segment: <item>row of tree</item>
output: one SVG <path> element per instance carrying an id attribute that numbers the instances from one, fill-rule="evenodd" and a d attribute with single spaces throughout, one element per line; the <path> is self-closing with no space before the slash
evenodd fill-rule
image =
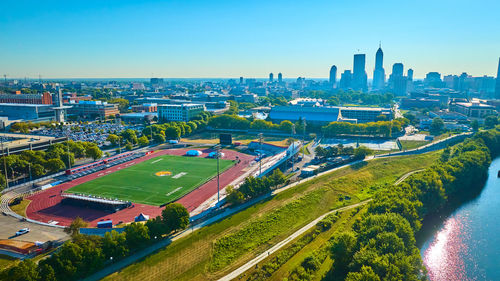
<path id="1" fill-rule="evenodd" d="M 189 213 L 183 206 L 177 203 L 173 203 L 166 206 L 161 215 L 144 223 L 132 223 L 126 226 L 124 232 L 120 233 L 115 231 L 107 232 L 104 237 L 83 235 L 79 234 L 79 228 L 87 226 L 85 222 L 78 218 L 65 230 L 71 234 L 72 240 L 64 243 L 54 254 L 36 264 L 31 259 L 27 259 L 13 267 L 0 273 L 0 280 L 25 281 L 33 281 L 78 280 L 86 277 L 115 261 L 117 261 L 142 248 L 164 235 L 178 230 L 185 229 L 189 223 Z"/>
<path id="2" fill-rule="evenodd" d="M 37 151 L 27 150 L 17 154 L 11 154 L 0 158 L 0 163 L 5 164 L 7 176 L 11 180 L 19 178 L 30 177 L 35 178 L 60 171 L 74 165 L 75 159 L 86 158 L 98 159 L 102 157 L 103 153 L 95 143 L 87 142 L 78 142 L 70 141 L 68 142 L 53 144 L 45 151 Z M 0 184 L 5 188 L 5 180 L 0 180 Z M 6 177 L 3 172 L 2 178 Z"/>
<path id="3" fill-rule="evenodd" d="M 278 168 L 269 176 L 265 176 L 260 178 L 256 178 L 251 176 L 246 178 L 243 184 L 237 189 L 233 189 L 231 186 L 227 187 L 227 195 L 226 199 L 228 203 L 233 205 L 240 204 L 247 200 L 269 192 L 274 188 L 285 183 L 286 178 L 282 172 Z"/>
<path id="4" fill-rule="evenodd" d="M 379 136 L 390 137 L 394 133 L 400 132 L 408 123 L 408 120 L 405 118 L 400 118 L 390 121 L 385 121 L 371 122 L 359 124 L 355 124 L 344 122 L 332 122 L 322 128 L 323 134 L 327 137 L 331 137 L 341 135 L 360 135 Z"/>
<path id="5" fill-rule="evenodd" d="M 353 232 L 340 233 L 334 237 L 331 250 L 334 263 L 331 274 L 345 280 L 422 280 L 422 274 L 425 270 L 415 239 L 415 233 L 420 230 L 423 218 L 434 213 L 445 206 L 452 199 L 464 199 L 472 194 L 480 191 L 487 176 L 488 167 L 492 158 L 500 155 L 500 128 L 491 130 L 479 132 L 474 137 L 444 151 L 439 162 L 422 172 L 410 176 L 405 182 L 377 194 L 362 219 L 353 225 Z"/>
<path id="6" fill-rule="evenodd" d="M 206 126 L 211 115 L 207 112 L 203 112 L 192 120 L 188 122 L 170 122 L 150 125 L 145 127 L 140 133 L 140 137 L 138 137 L 138 132 L 131 129 L 125 130 L 118 134 L 112 134 L 108 135 L 107 140 L 114 146 L 122 145 L 127 146 L 130 148 L 135 145 L 143 146 L 147 146 L 151 141 L 155 143 L 163 143 L 167 140 L 176 140 L 183 136 L 193 133 L 202 129 Z"/>

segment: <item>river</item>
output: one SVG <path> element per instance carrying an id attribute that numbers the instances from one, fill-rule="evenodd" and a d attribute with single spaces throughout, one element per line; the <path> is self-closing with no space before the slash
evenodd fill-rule
<path id="1" fill-rule="evenodd" d="M 443 213 L 432 221 L 425 221 L 421 236 L 421 254 L 428 272 L 429 279 L 433 281 L 464 280 L 500 280 L 500 179 L 496 176 L 500 168 L 500 158 L 496 158 L 489 167 L 488 178 L 479 196 L 465 203 L 451 212 Z"/>

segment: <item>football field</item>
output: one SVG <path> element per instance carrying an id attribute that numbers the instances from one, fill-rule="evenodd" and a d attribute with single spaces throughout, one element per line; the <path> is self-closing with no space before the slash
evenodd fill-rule
<path id="1" fill-rule="evenodd" d="M 131 166 L 110 174 L 95 179 L 76 186 L 65 192 L 98 196 L 109 198 L 114 198 L 122 200 L 151 205 L 160 205 L 177 199 L 190 192 L 217 175 L 217 160 L 213 159 L 183 156 L 163 155 Z M 234 165 L 233 161 L 220 159 L 219 161 L 221 173 Z"/>

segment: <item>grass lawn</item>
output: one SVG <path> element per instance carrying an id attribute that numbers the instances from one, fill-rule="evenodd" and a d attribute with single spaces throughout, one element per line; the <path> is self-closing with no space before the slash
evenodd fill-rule
<path id="1" fill-rule="evenodd" d="M 291 188 L 280 193 L 273 197 L 258 203 L 221 221 L 217 222 L 174 242 L 164 249 L 108 277 L 104 280 L 134 280 L 147 276 L 149 280 L 216 280 L 233 270 L 288 236 L 309 222 L 332 209 L 352 204 L 371 197 L 386 184 L 392 184 L 399 178 L 408 172 L 428 167 L 439 157 L 440 152 L 432 152 L 426 154 L 379 159 L 340 169 Z M 339 200 L 348 194 L 352 200 Z"/>
<path id="2" fill-rule="evenodd" d="M 10 209 L 15 212 L 15 213 L 20 215 L 24 217 L 26 217 L 26 209 L 29 204 L 31 201 L 32 200 L 23 199 L 20 203 L 16 205 L 10 206 Z"/>
<path id="3" fill-rule="evenodd" d="M 18 259 L 11 257 L 7 255 L 0 254 L 0 271 L 11 267 L 12 266 L 16 265 L 19 261 Z"/>
<path id="4" fill-rule="evenodd" d="M 427 144 L 431 142 L 426 141 L 422 141 L 406 140 L 401 140 L 400 142 L 402 146 L 403 150 L 407 150 L 414 149 Z"/>
<path id="5" fill-rule="evenodd" d="M 122 200 L 151 205 L 160 205 L 177 199 L 195 189 L 213 177 L 217 175 L 217 160 L 205 158 L 167 155 L 163 155 L 137 164 L 121 170 L 71 188 L 66 192 L 100 196 L 108 198 L 116 198 Z M 229 160 L 220 160 L 220 170 L 221 172 L 233 166 L 234 162 Z M 159 175 L 162 171 L 164 175 Z"/>

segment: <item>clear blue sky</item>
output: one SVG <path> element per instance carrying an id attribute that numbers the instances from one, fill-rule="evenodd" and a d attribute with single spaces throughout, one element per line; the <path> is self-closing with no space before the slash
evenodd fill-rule
<path id="1" fill-rule="evenodd" d="M 0 74 L 7 74 L 11 77 L 75 77 L 209 77 L 266 77 L 269 72 L 282 72 L 285 77 L 327 77 L 330 66 L 335 63 L 340 71 L 352 68 L 352 55 L 359 51 L 367 54 L 367 74 L 372 77 L 375 53 L 380 40 L 385 54 L 384 66 L 389 74 L 393 63 L 400 62 L 414 69 L 416 77 L 423 77 L 428 71 L 438 71 L 444 74 L 467 72 L 473 75 L 495 75 L 500 54 L 500 0 L 421 0 L 417 1 L 369 0 L 284 1 L 279 0 L 223 1 L 216 0 L 194 1 L 187 0 L 173 1 L 92 1 L 49 1 L 1 0 L 0 5 Z"/>

